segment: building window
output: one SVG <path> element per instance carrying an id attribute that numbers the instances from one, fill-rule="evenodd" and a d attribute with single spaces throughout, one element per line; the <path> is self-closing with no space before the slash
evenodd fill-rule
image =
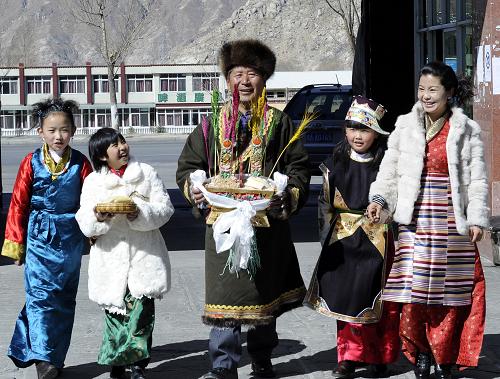
<path id="1" fill-rule="evenodd" d="M 456 73 L 458 68 L 457 65 L 457 45 L 456 30 L 452 29 L 453 30 L 447 30 L 443 32 L 443 59 L 444 63 L 445 63 L 453 68 Z"/>
<path id="2" fill-rule="evenodd" d="M 268 91 L 267 94 L 267 98 L 270 99 L 285 99 L 286 95 L 285 91 L 281 91 L 277 90 L 278 91 Z"/>
<path id="3" fill-rule="evenodd" d="M 186 91 L 186 74 L 165 74 L 160 76 L 160 91 Z"/>
<path id="4" fill-rule="evenodd" d="M 74 114 L 73 115 L 74 123 L 77 129 L 82 127 L 82 112 L 81 110 L 77 112 L 72 113 Z"/>
<path id="5" fill-rule="evenodd" d="M 0 116 L 0 127 L 3 129 L 14 129 L 15 127 L 15 118 L 13 114 L 7 114 L 6 112 L 2 112 L 2 113 Z"/>
<path id="6" fill-rule="evenodd" d="M 18 78 L 16 77 L 3 77 L 5 78 L 0 78 L 1 90 L 1 94 L 17 94 L 18 92 Z"/>
<path id="7" fill-rule="evenodd" d="M 96 126 L 99 127 L 111 127 L 111 113 L 110 109 L 97 109 L 96 112 Z"/>
<path id="8" fill-rule="evenodd" d="M 127 75 L 127 83 L 129 92 L 152 92 L 152 85 L 153 75 Z"/>
<path id="9" fill-rule="evenodd" d="M 51 94 L 51 76 L 34 76 L 26 78 L 27 84 L 27 94 Z"/>
<path id="10" fill-rule="evenodd" d="M 472 76 L 473 74 L 473 31 L 472 26 L 467 26 L 465 29 L 465 40 L 464 51 L 465 55 L 464 70 L 464 74 L 467 76 Z"/>
<path id="11" fill-rule="evenodd" d="M 219 89 L 219 73 L 202 73 L 200 74 L 193 74 L 193 80 L 192 78 L 193 87 L 193 91 L 211 91 Z"/>
<path id="12" fill-rule="evenodd" d="M 26 120 L 26 111 L 16 111 L 0 111 L 0 128 L 5 129 L 21 129 L 23 126 L 23 124 Z M 24 112 L 24 117 L 22 116 Z"/>
<path id="13" fill-rule="evenodd" d="M 179 118 L 177 124 L 175 121 L 174 110 L 170 109 L 166 110 L 162 109 L 163 110 L 157 110 L 158 120 L 158 126 L 170 126 L 179 125 L 180 123 L 181 118 L 181 114 L 177 112 Z"/>
<path id="14" fill-rule="evenodd" d="M 472 15 L 473 9 L 473 0 L 465 0 L 464 3 L 463 10 L 464 8 L 464 18 L 467 19 L 471 19 L 473 14 Z"/>
<path id="15" fill-rule="evenodd" d="M 432 0 L 431 4 L 432 4 L 433 9 L 432 16 L 432 24 L 435 25 L 444 23 L 445 19 L 443 10 L 444 4 L 444 0 Z"/>
<path id="16" fill-rule="evenodd" d="M 149 126 L 149 108 L 131 108 L 129 112 L 124 114 L 124 126 L 139 127 L 144 127 Z"/>
<path id="17" fill-rule="evenodd" d="M 420 65 L 416 67 L 417 73 L 423 65 L 432 61 L 437 60 L 442 61 L 450 66 L 459 74 L 472 75 L 472 25 L 473 3 L 471 0 L 419 0 L 419 5 L 416 9 L 420 27 L 417 31 L 415 45 L 420 53 L 419 55 Z"/>
<path id="18" fill-rule="evenodd" d="M 212 114 L 210 109 L 193 109 L 192 112 L 192 119 L 191 123 L 192 125 L 196 125 L 200 124 L 203 116 L 204 116 L 210 119 L 211 115 Z"/>
<path id="19" fill-rule="evenodd" d="M 82 127 L 87 128 L 92 128 L 96 126 L 95 123 L 95 109 L 83 109 L 81 110 L 82 114 Z"/>
<path id="20" fill-rule="evenodd" d="M 93 85 L 94 93 L 109 93 L 109 86 L 108 75 L 94 75 L 93 78 Z M 114 85 L 115 83 L 115 91 L 119 93 L 119 82 L 117 77 L 115 75 Z"/>
<path id="21" fill-rule="evenodd" d="M 65 93 L 69 94 L 74 93 L 85 93 L 85 76 L 59 76 L 60 93 Z"/>
<path id="22" fill-rule="evenodd" d="M 195 124 L 195 121 L 191 122 L 191 110 L 187 109 L 157 109 L 158 126 L 189 126 Z M 193 115 L 195 111 L 196 112 L 200 112 L 197 117 L 204 112 L 208 112 L 208 108 L 207 110 L 193 110 Z"/>
<path id="23" fill-rule="evenodd" d="M 457 0 L 447 0 L 447 21 L 448 23 L 452 23 L 457 22 Z"/>

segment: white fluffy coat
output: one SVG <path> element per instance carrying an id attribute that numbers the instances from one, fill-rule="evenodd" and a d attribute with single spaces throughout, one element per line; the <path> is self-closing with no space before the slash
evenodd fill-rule
<path id="1" fill-rule="evenodd" d="M 484 228 L 489 225 L 488 190 L 488 182 L 484 158 L 483 145 L 480 137 L 481 129 L 477 123 L 466 116 L 460 108 L 454 106 L 450 120 L 450 129 L 446 144 L 449 174 L 453 206 L 457 230 L 461 235 L 467 235 L 470 226 L 479 226 Z M 382 161 L 376 181 L 370 187 L 370 200 L 375 195 L 382 195 L 387 203 L 388 208 L 394 213 L 394 221 L 403 224 L 409 224 L 412 219 L 415 202 L 419 194 L 421 176 L 424 164 L 426 142 L 425 131 L 424 111 L 420 102 L 417 102 L 410 113 L 398 117 L 395 129 L 388 139 L 388 148 Z"/>
<path id="2" fill-rule="evenodd" d="M 145 296 L 149 298 L 159 298 L 170 289 L 170 267 L 167 248 L 159 228 L 169 220 L 174 211 L 172 204 L 160 178 L 151 166 L 131 160 L 121 178 L 105 168 L 90 174 L 86 179 L 82 187 L 81 206 L 76 214 L 76 218 L 83 233 L 88 237 L 97 236 L 97 240 L 91 249 L 90 254 L 88 286 L 90 299 L 111 312 L 125 314 L 124 296 L 128 287 L 133 297 L 138 298 Z M 94 212 L 95 205 L 100 202 L 105 202 L 118 195 L 131 196 L 139 211 L 138 217 L 130 222 L 125 215 L 117 214 L 111 221 L 98 222 Z"/>

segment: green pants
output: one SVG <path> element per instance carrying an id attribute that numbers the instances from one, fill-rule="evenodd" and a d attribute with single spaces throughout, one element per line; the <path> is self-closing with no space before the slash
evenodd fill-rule
<path id="1" fill-rule="evenodd" d="M 123 365 L 138 364 L 145 367 L 149 361 L 151 350 L 155 315 L 154 300 L 144 297 L 140 299 L 133 298 L 128 291 L 125 297 L 126 311 L 125 315 L 111 313 L 107 311 L 105 313 L 105 325 L 103 333 L 103 338 L 97 362 L 104 365 L 123 366 Z"/>

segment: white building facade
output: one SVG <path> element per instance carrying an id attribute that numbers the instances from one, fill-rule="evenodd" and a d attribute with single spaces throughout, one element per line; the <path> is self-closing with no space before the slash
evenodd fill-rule
<path id="1" fill-rule="evenodd" d="M 200 122 L 202 117 L 211 113 L 211 94 L 214 89 L 220 90 L 224 99 L 226 91 L 226 81 L 215 64 L 193 65 L 122 65 L 117 68 L 115 80 L 120 129 L 127 134 L 132 132 L 148 134 L 161 132 L 181 134 L 188 133 Z M 103 66 L 93 66 L 87 62 L 85 66 L 76 66 L 26 67 L 22 64 L 17 67 L 8 67 L 0 68 L 0 128 L 2 136 L 14 136 L 36 133 L 36 126 L 30 112 L 32 104 L 53 96 L 74 100 L 80 105 L 80 112 L 74 116 L 78 134 L 92 134 L 97 128 L 111 126 L 111 116 L 107 68 Z M 351 71 L 329 72 L 278 72 L 268 80 L 268 101 L 279 108 L 283 108 L 287 101 L 305 84 L 332 83 L 350 84 Z"/>

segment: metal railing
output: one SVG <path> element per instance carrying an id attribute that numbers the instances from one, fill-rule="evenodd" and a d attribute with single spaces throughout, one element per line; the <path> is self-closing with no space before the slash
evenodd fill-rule
<path id="1" fill-rule="evenodd" d="M 194 124 L 190 126 L 128 126 L 119 128 L 121 133 L 125 135 L 136 134 L 144 135 L 149 134 L 188 134 L 192 132 L 196 126 Z M 31 136 L 39 135 L 36 128 L 28 129 L 16 128 L 14 129 L 1 129 L 1 136 L 4 137 Z M 86 127 L 82 128 L 77 128 L 75 135 L 91 135 L 101 128 L 99 127 Z"/>

